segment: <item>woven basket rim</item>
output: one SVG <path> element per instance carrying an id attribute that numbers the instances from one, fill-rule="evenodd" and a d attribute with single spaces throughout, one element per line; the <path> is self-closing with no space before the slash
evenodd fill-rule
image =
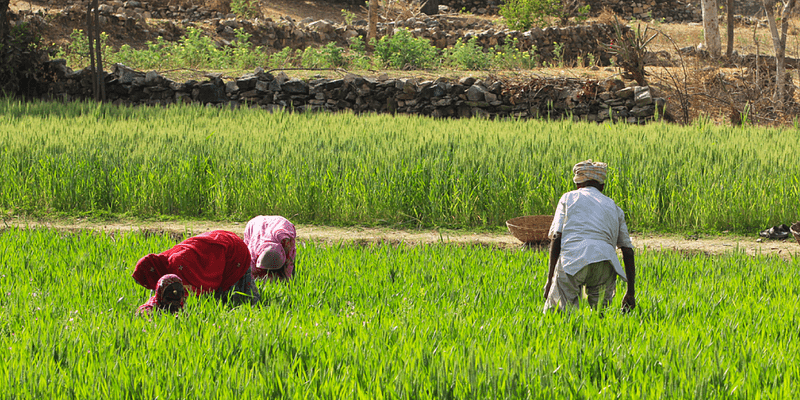
<path id="1" fill-rule="evenodd" d="M 549 229 L 554 216 L 550 215 L 528 215 L 510 219 L 505 222 L 512 235 L 524 243 L 536 242 L 540 242 L 548 240 Z"/>

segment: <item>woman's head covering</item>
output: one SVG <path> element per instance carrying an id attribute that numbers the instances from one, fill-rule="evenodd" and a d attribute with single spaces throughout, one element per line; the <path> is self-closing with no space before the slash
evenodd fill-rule
<path id="1" fill-rule="evenodd" d="M 173 274 L 168 274 L 161 277 L 156 284 L 155 294 L 148 301 L 137 308 L 136 314 L 142 316 L 147 316 L 155 309 L 165 309 L 173 313 L 179 311 L 184 305 L 185 300 L 188 294 L 183 286 L 181 278 Z"/>
<path id="2" fill-rule="evenodd" d="M 251 258 L 251 270 L 254 277 L 261 278 L 266 276 L 270 279 L 276 278 L 283 279 L 292 279 L 296 252 L 295 240 L 296 236 L 296 230 L 293 224 L 285 218 L 280 216 L 267 216 L 261 215 L 255 217 L 248 222 L 244 234 L 244 241 L 250 250 Z M 283 270 L 266 269 L 266 268 L 277 266 Z"/>
<path id="3" fill-rule="evenodd" d="M 261 253 L 258 257 L 255 267 L 258 269 L 267 270 L 276 270 L 282 268 L 286 262 L 286 256 L 283 247 L 280 243 L 268 242 L 261 247 Z"/>
<path id="4" fill-rule="evenodd" d="M 171 313 L 180 310 L 183 306 L 186 298 L 188 294 L 184 288 L 182 279 L 174 274 L 168 274 L 161 277 L 157 284 L 156 293 L 157 307 L 164 309 L 170 309 Z M 177 299 L 178 303 L 177 307 L 174 307 Z M 168 292 L 168 290 L 172 290 L 174 292 Z M 172 309 L 169 308 L 173 305 Z"/>
<path id="5" fill-rule="evenodd" d="M 604 184 L 607 174 L 607 164 L 600 162 L 594 162 L 590 159 L 585 161 L 575 164 L 573 168 L 574 177 L 573 178 L 574 183 L 579 184 L 590 180 L 594 180 L 601 184 Z"/>
<path id="6" fill-rule="evenodd" d="M 139 260 L 132 275 L 136 282 L 148 289 L 155 290 L 158 282 L 161 277 L 168 273 L 169 264 L 168 259 L 165 255 L 159 254 L 148 254 Z"/>

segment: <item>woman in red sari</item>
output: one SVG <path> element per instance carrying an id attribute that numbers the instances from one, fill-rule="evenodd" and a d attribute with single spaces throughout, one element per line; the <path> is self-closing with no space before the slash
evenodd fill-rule
<path id="1" fill-rule="evenodd" d="M 169 309 L 174 312 L 181 308 L 174 305 L 174 301 L 169 304 L 158 295 L 163 292 L 172 295 L 183 290 L 200 294 L 213 293 L 218 300 L 241 302 L 248 300 L 254 305 L 259 299 L 259 294 L 250 270 L 250 252 L 242 239 L 232 232 L 218 230 L 204 233 L 187 239 L 170 249 L 158 254 L 150 254 L 140 259 L 132 275 L 138 284 L 157 292 L 142 308 L 152 303 L 150 308 Z M 170 274 L 175 275 L 179 280 L 172 279 L 167 282 L 160 282 L 161 278 Z M 164 288 L 165 283 L 171 285 L 170 291 Z"/>

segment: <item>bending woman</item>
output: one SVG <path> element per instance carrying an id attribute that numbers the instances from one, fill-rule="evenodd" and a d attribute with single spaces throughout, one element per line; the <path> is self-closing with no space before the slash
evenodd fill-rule
<path id="1" fill-rule="evenodd" d="M 247 224 L 244 234 L 244 240 L 250 252 L 251 257 L 249 267 L 254 277 L 269 280 L 291 280 L 295 272 L 296 247 L 295 243 L 296 235 L 295 226 L 285 218 L 281 216 L 265 216 L 261 215 L 250 220 Z"/>
<path id="2" fill-rule="evenodd" d="M 250 252 L 242 239 L 232 232 L 218 230 L 204 233 L 187 239 L 170 249 L 158 254 L 150 254 L 140 259 L 132 275 L 136 282 L 148 289 L 155 290 L 155 295 L 139 309 L 146 312 L 149 303 L 151 308 L 166 309 L 175 312 L 183 306 L 183 300 L 177 307 L 173 298 L 171 303 L 166 300 L 167 295 L 174 297 L 184 291 L 190 291 L 199 294 L 213 293 L 216 298 L 223 301 L 231 300 L 237 303 L 248 301 L 254 305 L 259 299 L 259 293 L 249 269 L 250 263 Z M 162 278 L 171 274 L 178 278 L 162 282 Z"/>

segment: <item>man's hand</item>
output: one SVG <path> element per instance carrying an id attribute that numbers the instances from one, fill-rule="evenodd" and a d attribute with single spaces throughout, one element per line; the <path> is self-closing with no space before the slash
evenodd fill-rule
<path id="1" fill-rule="evenodd" d="M 626 313 L 633 310 L 636 307 L 636 303 L 635 298 L 633 294 L 629 292 L 628 291 L 624 297 L 623 296 L 622 303 L 622 313 Z"/>
<path id="2" fill-rule="evenodd" d="M 551 283 L 550 285 L 551 281 L 549 278 L 545 286 L 544 287 L 544 300 L 547 300 L 550 289 Z"/>

